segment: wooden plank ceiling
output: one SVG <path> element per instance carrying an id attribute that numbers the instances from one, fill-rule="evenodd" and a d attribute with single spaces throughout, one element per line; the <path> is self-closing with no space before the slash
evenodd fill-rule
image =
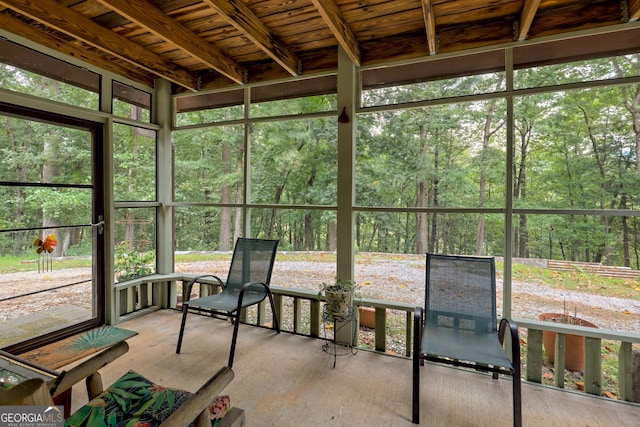
<path id="1" fill-rule="evenodd" d="M 337 45 L 342 46 L 351 60 L 359 66 L 451 52 L 636 21 L 640 18 L 640 0 L 286 0 L 0 0 L 0 28 L 138 82 L 152 85 L 155 78 L 162 77 L 172 82 L 176 91 L 233 86 L 337 69 Z"/>

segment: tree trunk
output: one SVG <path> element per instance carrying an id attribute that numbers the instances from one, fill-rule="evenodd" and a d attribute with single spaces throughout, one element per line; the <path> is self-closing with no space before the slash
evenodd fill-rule
<path id="1" fill-rule="evenodd" d="M 514 173 L 513 200 L 525 200 L 527 195 L 527 167 L 530 139 L 533 123 L 522 120 L 521 127 L 515 126 L 520 136 L 519 159 L 519 163 L 514 160 L 513 169 Z M 513 247 L 515 251 L 515 255 L 523 258 L 527 258 L 528 235 L 526 215 L 522 214 L 519 222 L 513 233 L 514 242 Z"/>
<path id="2" fill-rule="evenodd" d="M 434 150 L 434 170 L 435 176 L 433 182 L 433 191 L 432 195 L 433 199 L 433 207 L 436 208 L 439 206 L 439 180 L 438 176 L 439 172 L 439 151 L 437 147 Z M 433 212 L 431 219 L 431 232 L 428 251 L 434 253 L 438 251 L 437 242 L 437 218 L 438 216 L 436 212 Z"/>
<path id="3" fill-rule="evenodd" d="M 14 222 L 19 225 L 23 220 L 24 210 L 24 193 L 22 187 L 15 187 L 16 194 L 15 195 L 15 211 Z M 11 146 L 11 151 L 15 153 L 20 153 L 23 151 L 23 147 L 18 145 L 12 123 L 8 116 L 4 116 L 5 125 L 5 129 L 9 138 Z M 27 238 L 29 237 L 25 237 L 25 233 L 16 233 L 13 250 L 14 255 L 22 253 L 23 239 Z M 25 182 L 26 170 L 22 163 L 17 163 L 14 169 L 17 182 Z M 30 243 L 34 242 L 32 238 Z"/>
<path id="4" fill-rule="evenodd" d="M 423 212 L 418 212 L 416 216 L 415 245 L 415 250 L 417 254 L 424 254 L 427 250 L 426 240 L 427 234 L 427 214 Z M 415 207 L 426 207 L 427 203 L 427 192 L 426 187 L 427 187 L 425 179 L 418 179 L 416 183 L 416 200 Z M 420 126 L 421 154 L 423 158 L 426 156 L 426 130 L 424 126 Z"/>
<path id="5" fill-rule="evenodd" d="M 221 207 L 220 214 L 219 250 L 226 251 L 231 249 L 233 243 L 231 239 L 232 227 L 231 229 L 232 213 L 232 207 Z M 221 174 L 226 175 L 230 174 L 232 171 L 231 162 L 232 164 L 232 149 L 231 144 L 223 141 L 221 154 L 220 169 Z M 221 189 L 220 203 L 225 204 L 230 204 L 232 201 L 232 188 L 231 184 L 224 184 Z"/>
<path id="6" fill-rule="evenodd" d="M 51 183 L 55 182 L 55 178 L 61 174 L 57 166 L 45 161 L 42 167 L 42 183 Z M 61 256 L 64 252 L 63 242 L 69 243 L 66 239 L 66 234 L 61 228 L 56 231 L 56 238 L 58 242 L 58 245 L 54 247 L 53 256 Z M 42 226 L 48 228 L 54 229 L 61 225 L 60 220 L 61 219 L 53 217 L 46 209 L 43 209 L 43 222 Z M 43 150 L 45 159 L 53 158 L 55 154 L 52 154 L 51 141 L 49 138 L 54 138 L 58 135 L 54 131 L 54 134 L 44 138 L 44 143 Z M 46 237 L 47 231 L 42 237 L 43 241 Z"/>
<path id="7" fill-rule="evenodd" d="M 328 225 L 328 250 L 331 251 L 335 251 L 337 248 L 337 223 L 334 221 L 330 221 Z"/>

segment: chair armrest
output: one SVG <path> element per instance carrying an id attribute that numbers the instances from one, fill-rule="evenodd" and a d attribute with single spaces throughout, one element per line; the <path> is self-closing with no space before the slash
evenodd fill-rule
<path id="1" fill-rule="evenodd" d="M 237 312 L 239 313 L 243 306 L 243 300 L 245 292 L 250 289 L 250 288 L 255 286 L 258 285 L 262 286 L 265 290 L 265 297 L 270 291 L 269 285 L 263 282 L 246 282 L 241 288 L 239 292 L 238 301 Z"/>
<path id="2" fill-rule="evenodd" d="M 209 417 L 206 411 L 208 406 L 212 401 L 231 381 L 234 377 L 234 373 L 231 368 L 226 366 L 222 368 L 213 376 L 193 395 L 162 423 L 162 427 L 182 427 L 197 419 L 196 426 L 203 425 L 202 423 Z"/>
<path id="3" fill-rule="evenodd" d="M 424 310 L 421 306 L 416 306 L 414 313 L 414 347 L 413 345 L 414 358 L 419 356 L 421 349 L 421 345 L 422 333 L 424 329 Z"/>
<path id="4" fill-rule="evenodd" d="M 220 286 L 223 290 L 225 286 L 223 281 L 217 276 L 209 274 L 200 275 L 193 278 L 188 284 L 187 289 L 186 295 L 183 295 L 183 301 L 187 302 L 190 298 L 192 289 L 194 285 L 198 281 L 203 278 L 208 277 L 215 279 L 218 283 L 218 285 L 215 285 L 207 283 L 201 283 L 201 286 Z"/>
<path id="5" fill-rule="evenodd" d="M 516 364 L 520 365 L 520 347 L 519 334 L 517 324 L 510 319 L 506 318 L 502 318 L 499 324 L 498 337 L 501 344 L 504 344 L 504 336 L 508 327 L 510 335 L 511 341 L 511 350 L 512 362 L 515 366 Z"/>
<path id="6" fill-rule="evenodd" d="M 128 344 L 124 341 L 122 341 L 93 356 L 67 371 L 62 372 L 59 377 L 49 382 L 49 387 L 53 386 L 57 383 L 57 387 L 52 390 L 52 397 L 55 397 L 63 393 L 77 383 L 86 378 L 89 397 L 90 400 L 102 391 L 102 382 L 98 370 L 127 352 L 129 348 Z"/>

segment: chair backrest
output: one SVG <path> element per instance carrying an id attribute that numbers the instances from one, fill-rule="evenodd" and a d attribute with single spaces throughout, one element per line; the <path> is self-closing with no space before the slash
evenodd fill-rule
<path id="1" fill-rule="evenodd" d="M 278 240 L 239 238 L 236 242 L 225 289 L 225 291 L 238 290 L 246 283 L 265 283 L 269 286 L 277 248 Z M 258 285 L 255 290 L 263 292 L 264 288 Z"/>
<path id="2" fill-rule="evenodd" d="M 425 306 L 427 324 L 442 327 L 449 327 L 483 333 L 497 330 L 495 261 L 494 257 L 483 257 L 455 255 L 427 254 Z"/>

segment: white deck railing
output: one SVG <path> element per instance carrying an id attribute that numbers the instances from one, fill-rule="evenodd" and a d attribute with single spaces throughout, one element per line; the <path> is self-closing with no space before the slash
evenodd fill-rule
<path id="1" fill-rule="evenodd" d="M 585 392 L 596 395 L 602 395 L 603 376 L 601 358 L 603 339 L 620 343 L 618 365 L 619 399 L 628 401 L 632 399 L 632 381 L 633 367 L 632 363 L 633 343 L 640 343 L 640 335 L 549 322 L 515 319 L 521 331 L 527 331 L 527 342 L 525 380 L 537 383 L 542 383 L 543 354 L 542 337 L 544 330 L 557 333 L 555 371 L 564 373 L 564 337 L 569 334 L 585 337 L 585 365 L 584 376 Z M 195 275 L 174 273 L 166 275 L 156 274 L 115 284 L 116 323 L 163 308 L 179 308 L 179 299 L 186 290 L 186 285 Z M 271 285 L 282 330 L 287 332 L 321 338 L 322 321 L 321 302 L 314 291 Z M 402 327 L 394 323 L 394 328 L 404 329 L 404 349 L 402 357 L 411 357 L 414 305 L 389 301 L 365 298 L 357 302 L 361 306 L 375 308 L 375 342 L 373 350 L 377 352 L 388 352 L 387 335 L 388 315 L 401 313 L 404 319 Z M 260 327 L 270 327 L 267 304 L 263 302 L 252 314 L 243 313 L 243 321 Z M 564 375 L 555 374 L 554 386 L 564 388 Z M 209 292 L 205 286 L 198 291 L 203 295 Z M 207 282 L 206 277 L 199 282 Z"/>

